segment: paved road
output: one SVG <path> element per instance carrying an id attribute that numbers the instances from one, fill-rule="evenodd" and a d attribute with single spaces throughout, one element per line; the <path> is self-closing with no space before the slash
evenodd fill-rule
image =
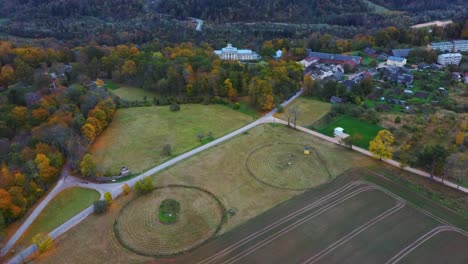
<path id="1" fill-rule="evenodd" d="M 114 198 L 122 193 L 122 186 L 126 184 L 132 187 L 138 181 L 146 177 L 150 176 L 175 164 L 181 161 L 243 133 L 260 124 L 267 122 L 277 110 L 274 109 L 263 117 L 233 132 L 211 142 L 185 153 L 157 166 L 142 174 L 125 182 L 119 183 L 104 184 L 88 183 L 70 175 L 68 168 L 64 169 L 58 184 L 55 187 L 31 214 L 18 230 L 7 243 L 4 248 L 0 251 L 0 255 L 3 256 L 10 250 L 19 238 L 27 229 L 54 196 L 61 191 L 67 188 L 74 187 L 80 187 L 94 189 L 100 192 L 102 199 L 104 192 L 110 192 Z M 92 213 L 92 207 L 89 207 L 50 233 L 53 238 L 67 231 Z M 10 260 L 8 263 L 20 263 L 22 258 L 28 256 L 35 251 L 35 246 L 31 246 Z M 281 105 L 286 106 L 297 98 L 302 95 L 302 88 L 292 97 Z"/>

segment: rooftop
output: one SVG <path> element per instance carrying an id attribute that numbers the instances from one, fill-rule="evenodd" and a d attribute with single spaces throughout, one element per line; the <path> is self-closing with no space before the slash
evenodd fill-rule
<path id="1" fill-rule="evenodd" d="M 393 56 L 389 56 L 388 59 L 388 60 L 402 62 L 406 59 L 405 58 Z"/>
<path id="2" fill-rule="evenodd" d="M 406 48 L 408 49 L 393 49 L 392 52 L 393 56 L 400 57 L 407 57 L 412 50 L 411 48 Z"/>

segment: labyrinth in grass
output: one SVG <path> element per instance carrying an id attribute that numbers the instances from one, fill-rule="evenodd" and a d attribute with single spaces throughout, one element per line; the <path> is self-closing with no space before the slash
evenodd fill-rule
<path id="1" fill-rule="evenodd" d="M 214 196 L 207 192 L 200 189 L 181 186 L 172 186 L 156 189 L 148 194 L 140 196 L 128 203 L 122 210 L 114 225 L 115 232 L 118 240 L 128 249 L 138 254 L 152 256 L 162 256 L 175 254 L 187 251 L 201 244 L 215 234 L 219 229 L 222 222 L 223 214 L 223 207 Z M 159 209 L 162 201 L 167 199 L 173 199 L 180 203 L 180 212 L 176 222 L 172 223 L 161 223 L 159 216 Z"/>
<path id="2" fill-rule="evenodd" d="M 319 185 L 328 181 L 331 177 L 326 166 L 326 162 L 322 159 L 318 151 L 312 147 L 309 155 L 304 155 L 304 146 L 299 144 L 289 143 L 276 143 L 263 146 L 250 153 L 246 161 L 246 165 L 251 175 L 263 183 L 274 187 L 297 190 L 309 189 L 315 186 Z"/>

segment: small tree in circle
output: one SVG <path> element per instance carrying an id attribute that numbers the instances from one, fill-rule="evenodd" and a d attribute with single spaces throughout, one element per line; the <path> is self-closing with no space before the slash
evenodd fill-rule
<path id="1" fill-rule="evenodd" d="M 159 212 L 158 214 L 159 218 L 162 223 L 171 223 L 175 222 L 178 218 L 180 211 L 180 203 L 173 199 L 167 199 L 163 201 L 162 201 L 159 208 Z"/>

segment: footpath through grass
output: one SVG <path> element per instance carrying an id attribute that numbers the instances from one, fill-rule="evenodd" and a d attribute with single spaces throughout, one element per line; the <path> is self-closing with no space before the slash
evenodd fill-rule
<path id="1" fill-rule="evenodd" d="M 298 119 L 296 124 L 303 126 L 310 126 L 327 114 L 331 109 L 331 105 L 332 104 L 305 97 L 299 97 L 291 104 L 285 108 L 283 113 L 279 113 L 275 116 L 286 121 L 287 121 L 288 113 L 289 110 L 295 107 L 297 107 L 299 111 Z"/>
<path id="2" fill-rule="evenodd" d="M 141 107 L 118 110 L 109 128 L 96 140 L 91 149 L 91 153 L 95 156 L 99 172 L 109 176 L 119 175 L 121 166 L 128 166 L 132 173 L 138 173 L 157 165 L 173 157 L 206 143 L 205 139 L 211 131 L 213 139 L 218 138 L 253 121 L 253 118 L 242 113 L 220 105 L 205 105 L 183 104 L 180 111 L 171 112 L 168 106 Z M 163 149 L 166 144 L 170 144 L 172 148 L 171 156 L 163 154 Z M 198 137 L 202 133 L 204 137 L 201 141 Z"/>
<path id="3" fill-rule="evenodd" d="M 336 127 L 340 127 L 344 128 L 344 133 L 348 134 L 352 136 L 357 135 L 361 135 L 360 139 L 355 141 L 354 145 L 358 146 L 365 149 L 369 149 L 369 142 L 376 136 L 379 131 L 385 129 L 378 125 L 367 123 L 358 119 L 348 116 L 342 116 L 323 126 L 320 126 L 317 130 L 321 133 L 333 137 L 334 135 L 334 130 Z"/>
<path id="4" fill-rule="evenodd" d="M 39 233 L 49 233 L 83 210 L 90 206 L 95 201 L 101 197 L 97 191 L 90 189 L 75 187 L 73 188 L 65 189 L 54 197 L 30 226 L 23 235 L 17 242 L 18 245 L 24 244 L 25 245 L 30 245 L 33 237 Z"/>

